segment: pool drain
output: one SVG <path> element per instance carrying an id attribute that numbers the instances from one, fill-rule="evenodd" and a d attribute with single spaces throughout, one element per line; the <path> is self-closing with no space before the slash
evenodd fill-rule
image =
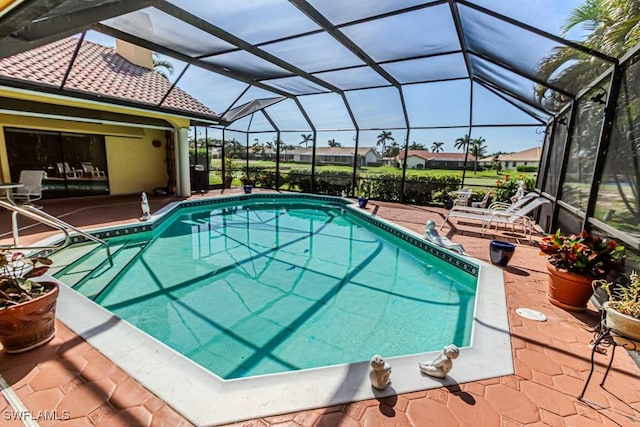
<path id="1" fill-rule="evenodd" d="M 547 320 L 546 316 L 542 313 L 538 311 L 527 308 L 517 308 L 516 313 L 522 317 L 527 319 L 536 321 L 543 322 Z"/>

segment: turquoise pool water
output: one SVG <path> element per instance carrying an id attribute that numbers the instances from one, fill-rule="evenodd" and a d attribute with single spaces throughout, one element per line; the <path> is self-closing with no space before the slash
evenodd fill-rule
<path id="1" fill-rule="evenodd" d="M 461 346 L 469 345 L 477 278 L 367 222 L 340 206 L 300 199 L 273 201 L 258 199 L 225 204 L 207 205 L 180 209 L 139 242 L 143 249 L 96 299 L 99 304 L 223 378 L 228 379 L 368 360 L 375 353 L 388 357 L 433 351 L 451 343 Z"/>

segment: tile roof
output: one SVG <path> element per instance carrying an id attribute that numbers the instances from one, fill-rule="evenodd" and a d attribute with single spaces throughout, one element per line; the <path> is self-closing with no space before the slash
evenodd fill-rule
<path id="1" fill-rule="evenodd" d="M 354 153 L 355 147 L 316 147 L 316 154 L 327 155 L 353 155 Z M 296 147 L 295 154 L 306 155 L 312 155 L 312 148 Z M 358 147 L 357 152 L 360 155 L 366 155 L 369 151 L 373 150 L 373 147 Z"/>
<path id="2" fill-rule="evenodd" d="M 87 92 L 92 94 L 118 98 L 149 105 L 157 105 L 165 94 L 171 87 L 172 83 L 156 71 L 135 65 L 116 53 L 115 49 L 84 40 L 65 85 L 65 89 Z M 70 37 L 6 58 L 0 59 L 0 76 L 60 87 L 63 78 L 78 42 L 78 38 Z M 176 86 L 163 103 L 162 107 L 218 118 L 215 112 Z"/>
<path id="3" fill-rule="evenodd" d="M 426 150 L 408 150 L 408 157 L 416 156 L 426 160 L 454 161 L 464 161 L 465 157 L 465 153 L 459 153 L 443 152 L 437 153 Z M 404 150 L 401 150 L 398 155 L 398 159 L 403 159 L 405 155 Z M 470 160 L 475 160 L 475 157 L 469 153 L 468 158 Z"/>
<path id="4" fill-rule="evenodd" d="M 502 154 L 497 158 L 501 161 L 540 161 L 542 148 L 540 147 L 534 147 L 529 149 L 513 153 L 507 154 Z"/>

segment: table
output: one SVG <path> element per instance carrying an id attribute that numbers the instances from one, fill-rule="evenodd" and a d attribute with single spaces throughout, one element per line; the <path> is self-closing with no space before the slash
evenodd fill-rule
<path id="1" fill-rule="evenodd" d="M 599 330 L 596 330 L 594 339 L 593 341 L 590 362 L 590 371 L 582 391 L 578 397 L 578 400 L 582 400 L 586 391 L 594 370 L 594 356 L 599 346 L 612 348 L 610 360 L 602 380 L 599 386 L 603 387 L 613 362 L 615 355 L 616 346 L 621 346 L 627 350 L 636 351 L 640 351 L 640 342 L 635 341 L 620 335 L 606 326 L 606 322 L 603 320 L 599 326 Z"/>
<path id="2" fill-rule="evenodd" d="M 13 201 L 13 190 L 24 186 L 24 184 L 20 183 L 0 183 L 0 190 L 4 190 L 5 192 L 5 198 L 10 201 Z"/>

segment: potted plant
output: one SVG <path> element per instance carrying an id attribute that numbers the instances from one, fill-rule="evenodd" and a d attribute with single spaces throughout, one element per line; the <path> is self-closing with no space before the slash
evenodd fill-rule
<path id="1" fill-rule="evenodd" d="M 224 187 L 225 188 L 231 188 L 232 182 L 234 178 L 234 163 L 232 159 L 231 158 L 227 158 L 226 157 L 224 167 L 225 165 Z"/>
<path id="2" fill-rule="evenodd" d="M 241 181 L 243 185 L 244 192 L 245 194 L 249 194 L 252 192 L 252 188 L 254 184 L 254 180 L 245 175 L 246 176 L 241 177 Z"/>
<path id="3" fill-rule="evenodd" d="M 551 234 L 543 238 L 539 245 L 542 255 L 546 255 L 548 260 L 547 267 L 549 273 L 548 280 L 548 298 L 551 303 L 567 310 L 578 311 L 585 310 L 588 301 L 593 293 L 592 280 L 617 276 L 621 270 L 623 260 L 624 247 L 620 245 L 614 240 L 603 239 L 584 230 L 579 235 L 563 235 L 559 229 L 555 234 Z"/>
<path id="4" fill-rule="evenodd" d="M 605 291 L 609 298 L 602 306 L 606 314 L 605 322 L 607 327 L 619 334 L 625 337 L 636 341 L 640 341 L 640 276 L 635 272 L 630 275 L 628 283 L 621 284 L 607 281 L 608 280 L 597 280 L 593 282 L 593 288 L 599 287 Z"/>
<path id="5" fill-rule="evenodd" d="M 5 352 L 16 353 L 26 351 L 44 344 L 53 338 L 55 331 L 55 309 L 58 293 L 58 285 L 54 282 L 36 282 L 30 279 L 43 275 L 48 269 L 52 260 L 42 257 L 28 257 L 22 253 L 4 250 L 0 252 L 0 341 Z"/>

